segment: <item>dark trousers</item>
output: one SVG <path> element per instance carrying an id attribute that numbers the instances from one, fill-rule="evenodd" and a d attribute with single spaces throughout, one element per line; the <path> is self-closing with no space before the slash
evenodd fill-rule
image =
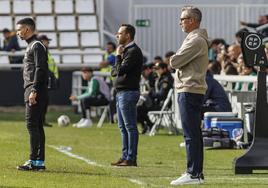
<path id="1" fill-rule="evenodd" d="M 38 98 L 37 103 L 38 104 L 32 105 L 30 106 L 28 102 L 26 102 L 26 107 L 25 116 L 27 127 L 30 137 L 30 160 L 45 160 L 45 135 L 43 127 L 43 123 L 47 99 L 46 97 L 41 97 L 43 98 Z"/>
<path id="2" fill-rule="evenodd" d="M 203 172 L 203 142 L 201 128 L 201 109 L 204 95 L 184 92 L 185 93 L 179 93 L 178 96 L 178 102 L 181 119 L 182 127 L 183 129 L 186 149 L 187 161 L 187 172 L 192 175 L 196 176 Z"/>
<path id="3" fill-rule="evenodd" d="M 159 107 L 160 108 L 154 107 L 148 107 L 144 104 L 143 104 L 139 106 L 137 106 L 137 121 L 142 124 L 143 129 L 149 129 L 147 128 L 151 129 L 153 125 L 153 124 L 149 118 L 148 113 L 149 111 L 158 110 L 161 108 Z"/>
<path id="4" fill-rule="evenodd" d="M 109 103 L 109 102 L 105 97 L 104 95 L 99 95 L 97 96 L 92 96 L 82 99 L 81 102 L 82 114 L 83 118 L 87 118 L 86 115 L 86 109 L 90 109 L 91 106 L 101 106 L 108 105 Z"/>

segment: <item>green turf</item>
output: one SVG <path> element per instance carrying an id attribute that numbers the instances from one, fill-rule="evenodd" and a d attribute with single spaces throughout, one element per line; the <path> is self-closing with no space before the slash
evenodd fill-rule
<path id="1" fill-rule="evenodd" d="M 182 136 L 167 135 L 164 131 L 153 137 L 140 135 L 138 154 L 138 168 L 125 168 L 111 167 L 110 163 L 116 160 L 120 157 L 121 144 L 119 131 L 116 125 L 105 124 L 102 128 L 97 128 L 94 123 L 94 127 L 86 129 L 76 129 L 71 127 L 61 128 L 57 127 L 55 119 L 62 113 L 58 112 L 49 112 L 47 119 L 55 125 L 51 128 L 45 128 L 46 136 L 46 162 L 47 170 L 44 172 L 21 172 L 16 170 L 16 166 L 22 163 L 27 159 L 29 147 L 28 143 L 29 138 L 25 126 L 23 112 L 17 113 L 13 112 L 6 113 L 0 112 L 0 187 L 56 187 L 107 188 L 158 187 L 169 187 L 170 181 L 185 171 L 185 148 L 179 148 L 179 143 L 183 140 Z M 205 150 L 205 179 L 206 183 L 200 187 L 209 187 L 213 188 L 218 187 L 268 187 L 268 176 L 266 172 L 250 175 L 234 175 L 232 168 L 232 164 L 233 158 L 239 156 L 246 151 L 242 150 Z M 73 148 L 70 152 L 95 162 L 101 166 L 90 165 L 81 160 L 72 158 L 50 147 L 51 145 L 56 146 L 68 146 Z M 74 114 L 69 110 L 64 113 L 70 116 L 73 122 L 78 120 L 79 116 Z M 185 186 L 188 187 L 198 187 L 196 186 Z"/>

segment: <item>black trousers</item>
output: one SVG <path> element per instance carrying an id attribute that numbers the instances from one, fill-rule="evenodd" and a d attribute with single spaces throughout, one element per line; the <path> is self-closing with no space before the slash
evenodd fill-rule
<path id="1" fill-rule="evenodd" d="M 47 95 L 43 94 L 47 91 L 42 92 L 42 97 L 38 97 L 37 100 L 37 104 L 29 106 L 29 102 L 26 102 L 25 120 L 26 120 L 27 127 L 30 137 L 30 157 L 29 155 L 30 160 L 45 160 L 45 134 L 43 126 L 44 117 L 47 103 L 48 100 Z"/>
<path id="2" fill-rule="evenodd" d="M 85 98 L 81 100 L 81 105 L 83 118 L 87 118 L 86 115 L 86 109 L 90 109 L 91 106 L 101 106 L 108 105 L 109 103 L 109 101 L 103 96 L 105 95 L 99 95 L 97 96 L 92 97 L 94 96 L 92 96 Z"/>

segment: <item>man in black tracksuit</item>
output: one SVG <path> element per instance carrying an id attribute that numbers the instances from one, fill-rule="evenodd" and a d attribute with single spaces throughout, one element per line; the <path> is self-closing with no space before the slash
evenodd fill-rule
<path id="1" fill-rule="evenodd" d="M 24 98 L 26 105 L 26 112 L 25 116 L 27 127 L 30 137 L 30 155 L 29 160 L 22 165 L 17 167 L 18 170 L 45 170 L 44 159 L 45 161 L 45 135 L 43 127 L 43 118 L 45 110 L 45 105 L 48 99 L 48 93 L 47 89 L 48 75 L 47 52 L 46 48 L 41 42 L 36 39 L 36 35 L 34 33 L 35 29 L 35 25 L 34 21 L 30 18 L 25 18 L 17 21 L 17 33 L 20 38 L 28 43 L 23 61 L 24 63 L 24 69 L 23 73 L 24 85 L 25 92 L 24 93 Z"/>

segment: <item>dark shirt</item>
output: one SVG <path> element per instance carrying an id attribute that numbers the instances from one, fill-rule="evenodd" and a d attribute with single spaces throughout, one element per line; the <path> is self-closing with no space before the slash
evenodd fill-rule
<path id="1" fill-rule="evenodd" d="M 214 79 L 212 74 L 208 72 L 207 71 L 206 78 L 206 82 L 208 86 L 206 93 L 204 97 L 204 106 L 211 107 L 213 108 L 210 108 L 215 110 L 213 111 L 220 112 L 231 112 L 232 110 L 231 105 L 227 96 L 223 88 L 218 81 Z"/>
<path id="2" fill-rule="evenodd" d="M 143 56 L 140 48 L 134 43 L 134 44 L 124 49 L 123 56 L 117 56 L 117 61 L 111 72 L 111 76 L 116 77 L 115 80 L 114 85 L 117 91 L 130 90 L 139 90 L 140 86 L 140 82 L 142 69 L 143 60 Z"/>
<path id="3" fill-rule="evenodd" d="M 11 36 L 4 40 L 3 50 L 6 51 L 16 50 L 17 51 L 21 50 L 21 49 L 18 42 L 17 37 L 15 34 L 13 35 L 11 35 Z"/>
<path id="4" fill-rule="evenodd" d="M 161 105 L 162 103 L 166 98 L 170 89 L 173 88 L 174 80 L 170 72 L 165 72 L 167 73 L 163 73 L 158 79 L 156 79 L 155 85 L 155 89 L 150 92 L 149 95 L 153 100 L 154 105 Z"/>
<path id="5" fill-rule="evenodd" d="M 42 94 L 38 92 L 44 90 L 42 89 L 47 89 L 48 77 L 48 70 L 47 55 L 47 51 L 45 47 L 41 42 L 37 40 L 35 35 L 29 39 L 25 41 L 28 43 L 24 57 L 23 61 L 24 65 L 23 77 L 24 81 L 24 89 L 26 89 L 29 91 L 36 91 L 38 95 Z M 27 100 L 27 96 L 25 96 L 26 101 Z"/>

